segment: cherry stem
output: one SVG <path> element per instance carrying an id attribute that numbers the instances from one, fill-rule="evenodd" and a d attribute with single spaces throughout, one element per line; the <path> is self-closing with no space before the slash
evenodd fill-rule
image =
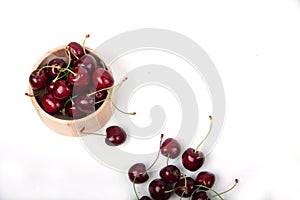
<path id="1" fill-rule="evenodd" d="M 239 179 L 235 179 L 235 182 L 233 186 L 227 190 L 220 193 L 218 194 L 221 195 L 222 195 L 229 192 L 235 188 L 239 181 L 237 180 Z M 209 198 L 213 198 L 217 196 L 218 195 L 211 195 L 213 196 L 209 196 Z"/>
<path id="2" fill-rule="evenodd" d="M 157 161 L 159 157 L 160 153 L 161 143 L 162 145 L 162 140 L 164 136 L 164 134 L 161 134 L 160 137 L 159 150 L 155 160 L 154 161 L 146 170 L 147 171 L 151 169 Z"/>
<path id="3" fill-rule="evenodd" d="M 107 135 L 103 133 L 99 133 L 87 132 L 81 132 L 81 134 L 94 135 L 105 136 Z"/>
<path id="4" fill-rule="evenodd" d="M 168 167 L 169 163 L 170 155 L 168 153 L 167 161 L 166 165 L 167 164 Z"/>
<path id="5" fill-rule="evenodd" d="M 138 176 L 135 176 L 133 182 L 133 186 L 134 192 L 136 196 L 137 200 L 139 200 L 138 192 L 137 192 L 135 184 L 136 178 Z"/>
<path id="6" fill-rule="evenodd" d="M 204 139 L 199 143 L 195 150 L 196 153 L 200 147 L 205 141 L 208 137 L 211 132 L 212 128 L 212 116 L 209 116 L 210 122 L 210 127 L 208 132 Z"/>
<path id="7" fill-rule="evenodd" d="M 86 48 L 85 47 L 86 39 L 90 37 L 90 36 L 91 35 L 87 34 L 84 39 L 83 41 L 83 45 L 82 45 L 85 56 L 86 54 Z"/>
<path id="8" fill-rule="evenodd" d="M 109 87 L 105 88 L 92 92 L 86 95 L 89 96 L 90 96 L 102 91 L 108 90 L 113 88 L 118 87 L 118 88 L 123 85 L 123 83 L 129 78 L 125 77 L 119 84 Z"/>
<path id="9" fill-rule="evenodd" d="M 40 71 L 46 68 L 52 68 L 61 69 L 61 66 L 47 66 L 49 65 L 41 67 L 37 73 L 37 77 L 38 76 L 40 75 Z"/>
<path id="10" fill-rule="evenodd" d="M 184 189 L 181 195 L 180 200 L 182 200 L 183 196 L 185 192 L 185 190 L 187 187 L 187 179 L 185 174 L 184 176 L 184 180 L 185 182 Z"/>
<path id="11" fill-rule="evenodd" d="M 25 93 L 26 96 L 30 97 L 34 97 L 39 96 L 42 92 L 43 91 L 39 91 L 33 94 Z"/>

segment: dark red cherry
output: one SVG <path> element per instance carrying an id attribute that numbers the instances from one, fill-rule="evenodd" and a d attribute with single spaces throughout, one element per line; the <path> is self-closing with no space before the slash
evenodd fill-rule
<path id="1" fill-rule="evenodd" d="M 181 148 L 180 144 L 176 140 L 172 138 L 170 138 L 166 139 L 162 144 L 161 147 L 161 151 L 162 155 L 167 156 L 165 157 L 169 157 L 173 159 L 177 157 L 178 157 L 179 153 L 180 155 Z"/>
<path id="2" fill-rule="evenodd" d="M 74 103 L 75 101 L 75 106 L 77 107 L 80 112 L 87 114 L 89 114 L 95 111 L 95 107 L 94 106 L 95 102 L 95 98 L 92 96 L 85 95 L 81 95 L 77 97 L 76 96 Z"/>
<path id="3" fill-rule="evenodd" d="M 197 185 L 201 185 L 205 186 L 209 188 L 212 188 L 215 182 L 215 175 L 212 173 L 207 171 L 203 171 L 201 172 L 200 172 L 197 176 L 195 180 Z M 208 190 L 207 188 L 201 187 L 200 189 L 204 190 Z"/>
<path id="4" fill-rule="evenodd" d="M 54 88 L 55 83 L 52 81 L 51 82 L 47 84 L 46 88 L 49 93 L 52 93 Z"/>
<path id="5" fill-rule="evenodd" d="M 45 88 L 48 82 L 48 78 L 44 70 L 43 69 L 41 70 L 37 69 L 37 70 L 32 71 L 29 77 L 29 81 L 31 86 L 33 90 L 37 91 L 42 89 Z"/>
<path id="6" fill-rule="evenodd" d="M 93 76 L 93 83 L 97 90 L 98 90 L 110 87 L 114 84 L 114 80 L 110 73 L 106 70 L 102 68 L 98 68 L 94 71 Z"/>
<path id="7" fill-rule="evenodd" d="M 63 68 L 67 67 L 67 65 L 63 59 L 59 58 L 56 58 L 52 59 L 50 62 L 49 60 L 48 66 L 61 66 L 59 67 Z M 47 74 L 52 78 L 54 78 L 59 74 L 59 70 L 57 68 L 53 67 L 47 67 L 46 70 Z"/>
<path id="8" fill-rule="evenodd" d="M 70 101 L 66 104 L 65 111 L 66 112 L 68 116 L 75 118 L 73 119 L 78 119 L 84 117 L 86 114 L 78 110 L 78 108 Z"/>
<path id="9" fill-rule="evenodd" d="M 200 151 L 196 151 L 192 148 L 187 148 L 182 155 L 182 163 L 185 168 L 191 171 L 195 171 L 199 169 L 203 164 L 205 160 L 205 158 L 204 154 Z"/>
<path id="10" fill-rule="evenodd" d="M 174 189 L 175 187 L 175 192 L 178 196 L 182 197 L 180 196 L 187 198 L 185 197 L 190 197 L 191 195 L 197 188 L 195 185 L 195 181 L 190 177 L 185 177 L 187 178 L 182 178 L 176 183 Z"/>
<path id="11" fill-rule="evenodd" d="M 64 104 L 63 102 L 58 100 L 53 97 L 52 93 L 46 93 L 42 98 L 41 102 L 42 106 L 43 109 L 48 113 L 52 115 L 56 114 L 57 113 L 62 109 Z"/>
<path id="12" fill-rule="evenodd" d="M 179 168 L 173 165 L 168 165 L 164 167 L 160 170 L 159 174 L 160 176 L 160 177 L 170 183 L 174 183 L 178 181 L 179 180 L 181 176 L 181 172 L 180 172 Z"/>
<path id="13" fill-rule="evenodd" d="M 89 74 L 93 74 L 94 70 L 95 71 L 97 64 L 97 62 L 95 58 L 90 54 L 86 54 L 84 55 L 78 60 L 74 63 L 74 67 L 82 67 L 86 69 L 89 73 Z"/>
<path id="14" fill-rule="evenodd" d="M 121 144 L 125 142 L 127 135 L 126 133 L 121 127 L 117 126 L 111 126 L 106 129 L 106 136 L 105 141 L 107 145 L 112 146 L 116 146 Z"/>
<path id="15" fill-rule="evenodd" d="M 144 196 L 139 199 L 140 200 L 151 200 L 151 198 L 147 196 Z"/>
<path id="16" fill-rule="evenodd" d="M 75 42 L 70 42 L 68 45 L 71 55 L 71 58 L 77 60 L 75 59 L 79 58 L 84 55 L 84 51 L 82 46 L 79 43 Z"/>
<path id="17" fill-rule="evenodd" d="M 138 184 L 146 182 L 149 178 L 148 174 L 146 170 L 146 166 L 142 163 L 137 163 L 130 167 L 130 168 L 128 172 L 128 176 L 131 182 Z"/>
<path id="18" fill-rule="evenodd" d="M 68 87 L 66 80 L 61 79 L 61 80 L 56 81 L 54 85 L 53 91 L 52 94 L 53 92 L 53 97 L 60 101 L 65 100 L 71 96 L 72 94 L 72 89 L 69 85 Z"/>
<path id="19" fill-rule="evenodd" d="M 151 196 L 154 200 L 166 200 L 170 198 L 172 192 L 167 192 L 171 190 L 171 187 L 168 182 L 162 179 L 154 179 L 149 185 L 148 189 Z"/>
<path id="20" fill-rule="evenodd" d="M 73 71 L 76 74 L 70 73 L 68 76 L 68 81 L 72 84 L 77 87 L 84 87 L 88 85 L 90 80 L 88 72 L 85 68 L 79 67 L 75 67 Z"/>
<path id="21" fill-rule="evenodd" d="M 210 200 L 207 195 L 205 191 L 200 191 L 198 192 L 197 192 L 193 195 L 192 200 Z"/>

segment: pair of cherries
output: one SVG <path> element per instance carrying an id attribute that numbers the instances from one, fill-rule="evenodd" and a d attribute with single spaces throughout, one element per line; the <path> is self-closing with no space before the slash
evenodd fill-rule
<path id="1" fill-rule="evenodd" d="M 236 178 L 235 183 L 229 190 L 219 193 L 212 188 L 216 178 L 214 174 L 208 171 L 200 171 L 195 178 L 183 174 L 177 165 L 168 164 L 159 171 L 160 178 L 152 180 L 148 186 L 148 190 L 151 197 L 147 196 L 143 196 L 140 198 L 136 190 L 135 185 L 145 183 L 149 178 L 147 171 L 154 165 L 157 160 L 159 155 L 161 154 L 169 159 L 175 159 L 181 154 L 181 147 L 178 141 L 173 138 L 168 138 L 162 143 L 163 134 L 161 136 L 160 145 L 160 149 L 155 160 L 147 169 L 144 163 L 137 163 L 130 167 L 128 171 L 128 176 L 133 185 L 137 200 L 166 200 L 170 198 L 173 192 L 174 193 L 181 198 L 189 198 L 193 200 L 208 200 L 215 197 L 218 197 L 223 200 L 221 195 L 227 193 L 235 187 L 238 181 Z M 212 117 L 210 115 L 210 127 L 206 136 L 195 149 L 191 148 L 187 148 L 181 155 L 181 161 L 184 168 L 191 172 L 195 172 L 201 168 L 205 160 L 204 153 L 198 150 L 200 147 L 210 134 L 212 127 Z M 215 193 L 209 196 L 208 191 Z"/>
<path id="2" fill-rule="evenodd" d="M 45 111 L 51 115 L 61 114 L 69 117 L 78 119 L 86 116 L 97 110 L 109 95 L 109 90 L 114 86 L 114 80 L 113 78 L 107 69 L 105 63 L 91 52 L 88 52 L 85 47 L 85 42 L 89 35 L 84 38 L 83 46 L 76 42 L 70 42 L 66 47 L 66 54 L 68 58 L 64 57 L 56 57 L 52 59 L 44 66 L 40 66 L 29 75 L 29 82 L 34 93 L 31 96 L 37 97 L 38 102 Z"/>

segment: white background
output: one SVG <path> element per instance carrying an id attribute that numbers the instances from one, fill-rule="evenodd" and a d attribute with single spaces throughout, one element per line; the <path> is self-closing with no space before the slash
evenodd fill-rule
<path id="1" fill-rule="evenodd" d="M 235 178 L 240 178 L 240 184 L 235 190 L 226 196 L 227 199 L 259 199 L 264 200 L 299 199 L 298 194 L 300 174 L 299 122 L 300 102 L 299 88 L 300 84 L 299 74 L 300 60 L 300 0 L 257 0 L 245 1 L 241 0 L 179 1 L 113 1 L 56 1 L 5 1 L 0 3 L 0 11 L 1 29 L 0 33 L 1 47 L 1 97 L 0 170 L 0 200 L 27 199 L 63 200 L 110 199 L 134 199 L 132 188 L 126 176 L 113 171 L 101 165 L 86 152 L 78 139 L 65 137 L 54 133 L 44 126 L 31 106 L 30 100 L 23 95 L 27 90 L 28 76 L 34 63 L 48 50 L 72 41 L 81 41 L 85 34 L 90 33 L 93 37 L 89 41 L 90 46 L 95 46 L 117 34 L 137 28 L 160 28 L 169 29 L 183 34 L 195 41 L 207 52 L 214 62 L 222 78 L 226 95 L 226 120 L 222 135 L 215 149 L 209 156 L 204 168 L 216 172 L 218 179 L 217 187 L 221 189 L 229 187 Z"/>

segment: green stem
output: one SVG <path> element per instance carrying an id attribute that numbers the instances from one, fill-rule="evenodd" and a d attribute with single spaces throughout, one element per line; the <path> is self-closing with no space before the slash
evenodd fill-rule
<path id="1" fill-rule="evenodd" d="M 135 176 L 133 182 L 133 186 L 134 192 L 136 196 L 137 200 L 139 200 L 139 198 L 135 185 L 135 181 L 137 176 Z"/>
<path id="2" fill-rule="evenodd" d="M 216 193 L 214 194 L 222 200 L 224 200 L 220 194 L 216 191 L 213 189 L 203 185 L 195 185 L 198 187 L 197 190 L 201 188 L 207 189 L 213 192 L 214 193 Z"/>
<path id="3" fill-rule="evenodd" d="M 112 101 L 111 96 L 112 95 L 108 95 L 108 97 L 114 108 L 115 108 L 120 112 L 124 114 L 131 115 L 136 115 L 136 112 L 126 112 L 122 110 Z M 109 94 L 111 93 L 109 92 L 108 92 Z"/>
<path id="4" fill-rule="evenodd" d="M 82 45 L 85 56 L 86 54 L 86 48 L 85 47 L 86 39 L 90 37 L 90 36 L 91 35 L 87 34 L 84 39 L 83 41 L 83 45 Z"/>
<path id="5" fill-rule="evenodd" d="M 204 139 L 199 143 L 195 150 L 195 152 L 198 151 L 198 150 L 200 147 L 208 137 L 211 132 L 212 128 L 212 118 L 213 117 L 209 116 L 210 122 L 210 127 L 208 132 Z"/>
<path id="6" fill-rule="evenodd" d="M 227 193 L 234 189 L 238 183 L 238 179 L 235 179 L 235 182 L 233 186 L 227 190 L 217 194 L 221 195 Z M 213 196 L 209 196 L 209 198 L 213 198 L 217 196 L 218 195 L 211 195 Z"/>
<path id="7" fill-rule="evenodd" d="M 146 170 L 147 171 L 151 169 L 157 161 L 159 157 L 160 153 L 160 151 L 162 140 L 164 135 L 162 133 L 160 137 L 159 150 L 155 160 L 153 162 Z"/>
<path id="8" fill-rule="evenodd" d="M 108 90 L 113 88 L 118 87 L 118 88 L 123 85 L 123 84 L 127 79 L 127 77 L 125 77 L 119 84 L 105 88 L 92 92 L 86 95 L 89 96 L 90 96 L 102 91 Z"/>
<path id="9" fill-rule="evenodd" d="M 81 132 L 81 134 L 94 135 L 105 136 L 107 135 L 103 133 L 99 133 L 87 132 Z"/>

